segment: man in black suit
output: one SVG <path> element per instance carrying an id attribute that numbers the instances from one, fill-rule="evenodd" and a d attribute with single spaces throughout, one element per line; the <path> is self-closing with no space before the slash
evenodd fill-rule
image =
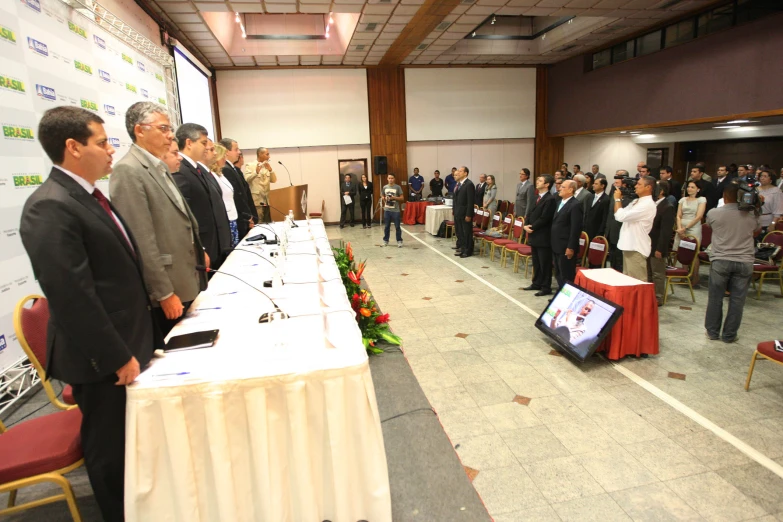
<path id="1" fill-rule="evenodd" d="M 584 229 L 590 239 L 602 234 L 605 227 L 606 220 L 609 207 L 610 198 L 605 192 L 607 184 L 606 179 L 596 179 L 594 183 L 595 194 L 585 200 L 585 212 Z"/>
<path id="2" fill-rule="evenodd" d="M 573 282 L 576 275 L 576 265 L 580 248 L 579 242 L 583 224 L 583 204 L 573 196 L 578 184 L 572 180 L 567 180 L 562 183 L 559 193 L 560 201 L 552 220 L 551 233 L 551 245 L 558 288 L 562 288 L 565 283 L 569 281 Z"/>
<path id="3" fill-rule="evenodd" d="M 344 228 L 346 220 L 347 214 L 350 213 L 350 221 L 349 223 L 351 227 L 355 226 L 354 222 L 355 218 L 355 206 L 358 190 L 357 185 L 353 180 L 351 174 L 345 174 L 343 183 L 340 186 L 341 216 L 340 219 L 340 228 Z M 346 203 L 345 196 L 350 196 L 350 203 Z"/>
<path id="4" fill-rule="evenodd" d="M 486 174 L 480 174 L 478 184 L 475 185 L 474 201 L 473 202 L 481 208 L 483 207 L 483 199 L 486 187 Z"/>
<path id="5" fill-rule="evenodd" d="M 673 169 L 669 166 L 660 168 L 660 180 L 666 181 L 669 186 L 669 199 L 671 203 L 673 199 L 673 206 L 676 206 L 682 194 L 682 187 L 679 181 L 673 179 Z"/>
<path id="6" fill-rule="evenodd" d="M 720 199 L 722 199 L 725 188 L 737 176 L 731 174 L 726 165 L 720 165 L 717 170 L 716 177 L 711 180 L 712 187 L 710 193 L 710 197 L 707 202 L 707 211 L 717 207 Z"/>
<path id="7" fill-rule="evenodd" d="M 472 256 L 474 247 L 472 222 L 474 214 L 475 186 L 469 178 L 468 180 L 469 171 L 468 167 L 462 166 L 455 172 L 454 177 L 458 183 L 455 188 L 453 206 L 454 222 L 460 248 L 455 252 L 455 256 L 463 258 Z"/>
<path id="8" fill-rule="evenodd" d="M 226 210 L 222 200 L 222 194 L 217 192 L 212 182 L 213 176 L 197 164 L 204 159 L 205 152 L 210 140 L 207 135 L 207 130 L 199 124 L 185 123 L 176 130 L 176 137 L 182 160 L 179 172 L 173 174 L 174 179 L 198 223 L 201 242 L 211 261 L 211 267 L 217 270 L 232 247 Z"/>
<path id="9" fill-rule="evenodd" d="M 551 243 L 551 226 L 556 208 L 555 197 L 551 193 L 551 187 L 554 183 L 553 177 L 545 173 L 536 179 L 536 191 L 537 195 L 532 206 L 528 211 L 528 219 L 524 228 L 528 236 L 528 244 L 532 247 L 533 277 L 532 284 L 523 290 L 537 290 L 535 296 L 551 295 L 552 256 Z"/>
<path id="10" fill-rule="evenodd" d="M 648 259 L 648 280 L 654 283 L 658 306 L 662 306 L 663 302 L 665 287 L 667 259 L 668 258 L 673 231 L 676 209 L 669 200 L 669 185 L 665 180 L 661 180 L 656 183 L 656 213 L 649 236 L 651 240 L 651 254 Z"/>
<path id="11" fill-rule="evenodd" d="M 242 173 L 233 166 L 238 160 L 241 153 L 238 144 L 235 140 L 228 138 L 222 138 L 219 143 L 226 148 L 226 153 L 225 164 L 222 168 L 223 176 L 229 181 L 233 188 L 234 192 L 233 199 L 238 213 L 237 224 L 239 239 L 243 239 L 249 230 L 254 224 L 254 214 L 257 212 L 253 203 L 249 186 Z"/>
<path id="12" fill-rule="evenodd" d="M 76 402 L 82 413 L 81 442 L 88 475 L 104 520 L 112 522 L 124 520 L 124 483 L 126 386 L 134 381 L 162 341 L 155 328 L 136 244 L 128 226 L 94 184 L 112 171 L 112 148 L 99 116 L 80 108 L 64 106 L 45 111 L 37 132 L 42 146 L 54 165 L 48 178 L 26 201 L 21 218 L 20 234 L 37 279 L 48 300 L 50 314 L 47 336 L 47 377 L 54 377 L 72 385 Z"/>

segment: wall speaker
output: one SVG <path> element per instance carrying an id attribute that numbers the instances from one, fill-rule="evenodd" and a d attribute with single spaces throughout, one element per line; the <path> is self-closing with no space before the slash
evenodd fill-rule
<path id="1" fill-rule="evenodd" d="M 373 171 L 375 175 L 387 175 L 387 156 L 373 156 Z"/>

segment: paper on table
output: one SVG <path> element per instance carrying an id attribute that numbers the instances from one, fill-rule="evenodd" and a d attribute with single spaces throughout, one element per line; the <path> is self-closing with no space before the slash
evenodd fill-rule
<path id="1" fill-rule="evenodd" d="M 351 196 L 347 195 L 343 195 L 344 204 L 349 205 L 352 203 L 352 199 Z"/>

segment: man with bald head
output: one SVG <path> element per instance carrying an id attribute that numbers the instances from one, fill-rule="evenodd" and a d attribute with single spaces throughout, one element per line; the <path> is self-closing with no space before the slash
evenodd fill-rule
<path id="1" fill-rule="evenodd" d="M 261 147 L 257 149 L 257 161 L 245 165 L 243 173 L 251 191 L 252 196 L 260 222 L 267 223 L 271 221 L 271 214 L 268 199 L 269 192 L 271 184 L 277 181 L 276 175 L 269 163 L 270 155 L 268 149 Z"/>
<path id="2" fill-rule="evenodd" d="M 572 180 L 564 180 L 561 185 L 559 192 L 560 200 L 552 222 L 551 233 L 551 244 L 553 255 L 555 274 L 559 289 L 568 281 L 574 281 L 576 273 L 576 266 L 579 250 L 579 241 L 583 224 L 583 205 L 574 195 L 578 184 Z"/>

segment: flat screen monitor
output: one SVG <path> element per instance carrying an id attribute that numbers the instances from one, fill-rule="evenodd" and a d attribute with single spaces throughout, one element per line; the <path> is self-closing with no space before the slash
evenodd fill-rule
<path id="1" fill-rule="evenodd" d="M 566 353 L 582 363 L 593 354 L 619 318 L 623 311 L 622 307 L 580 287 L 571 283 L 566 283 L 561 289 L 536 321 L 536 327 L 555 342 Z"/>

